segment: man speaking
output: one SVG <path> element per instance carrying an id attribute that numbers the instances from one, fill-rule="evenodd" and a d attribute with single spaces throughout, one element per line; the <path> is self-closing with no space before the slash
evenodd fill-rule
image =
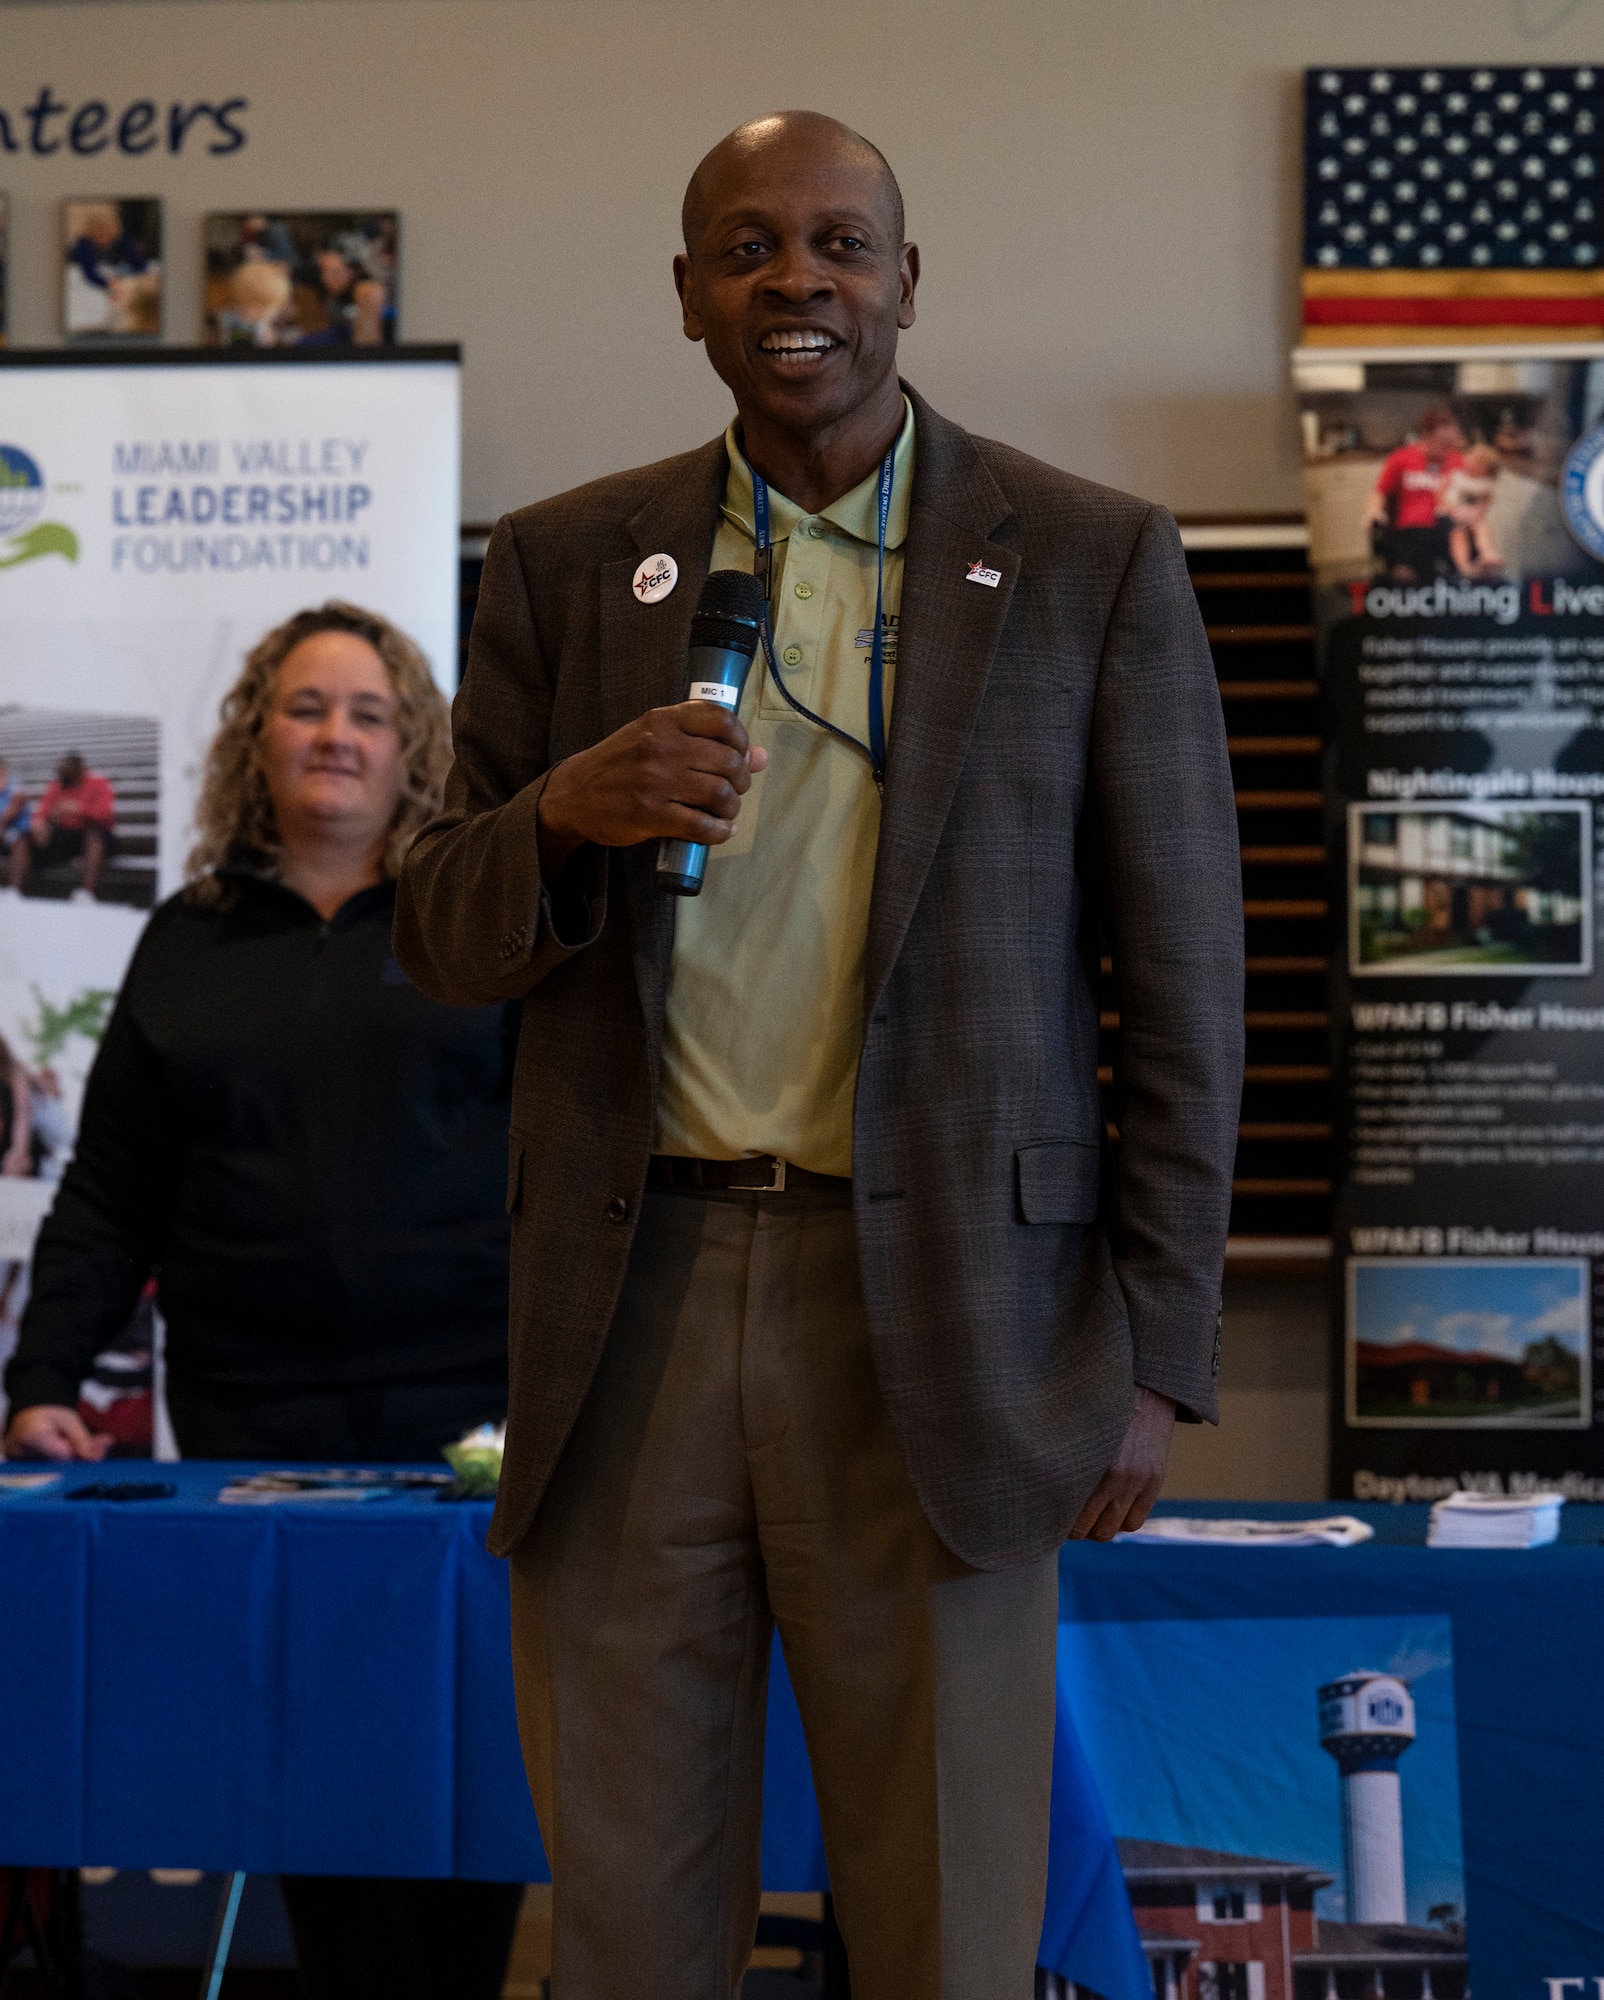
<path id="1" fill-rule="evenodd" d="M 724 438 L 508 515 L 492 535 L 461 693 L 446 811 L 418 838 L 401 884 L 396 950 L 424 990 L 464 1004 L 524 997 L 507 1196 L 514 1218 L 509 1445 L 491 1541 L 512 1558 L 515 1662 L 523 1751 L 554 1874 L 554 1990 L 561 2000 L 731 2000 L 757 1919 L 765 1685 L 777 1625 L 804 1721 L 855 2000 L 1028 2000 L 1042 1915 L 1053 1724 L 1057 1545 L 1139 1523 L 1160 1487 L 1175 1413 L 1213 1419 L 1217 1310 L 1241 1073 L 1241 901 L 1232 793 L 1216 681 L 1170 517 L 957 428 L 897 378 L 897 330 L 912 325 L 919 263 L 889 166 L 868 142 L 822 115 L 788 112 L 741 127 L 701 161 L 687 192 L 676 276 L 686 336 L 703 342 L 737 409 Z M 692 617 L 711 569 L 757 573 L 765 628 L 737 715 L 688 693 Z M 1121 1013 L 1120 1146 L 1106 1147 L 1097 1076 L 1099 949 L 1112 949 Z M 665 895 L 653 879 L 663 838 L 711 849 L 700 896 Z"/>

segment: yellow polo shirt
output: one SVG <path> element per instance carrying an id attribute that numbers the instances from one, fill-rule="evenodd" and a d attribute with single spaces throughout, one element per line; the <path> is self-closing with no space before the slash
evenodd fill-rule
<path id="1" fill-rule="evenodd" d="M 806 1170 L 843 1176 L 851 1174 L 853 1101 L 862 1039 L 863 960 L 881 805 L 867 757 L 795 714 L 772 684 L 760 649 L 738 711 L 754 742 L 768 749 L 769 763 L 744 798 L 731 840 L 711 849 L 702 893 L 678 902 L 654 1151 L 719 1160 L 770 1153 Z M 798 701 L 867 744 L 869 663 L 876 590 L 878 467 L 858 487 L 812 516 L 770 488 L 770 535 L 774 545 L 771 611 L 778 668 Z M 905 398 L 905 418 L 896 446 L 884 570 L 884 708 L 889 729 L 914 445 L 914 416 Z M 730 472 L 711 567 L 752 570 L 755 548 L 751 477 L 732 424 L 726 436 Z"/>

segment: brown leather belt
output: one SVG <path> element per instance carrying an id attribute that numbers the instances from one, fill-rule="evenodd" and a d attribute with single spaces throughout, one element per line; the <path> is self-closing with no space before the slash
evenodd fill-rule
<path id="1" fill-rule="evenodd" d="M 649 1161 L 648 1184 L 686 1189 L 744 1191 L 767 1193 L 807 1190 L 842 1191 L 851 1189 L 852 1179 L 813 1172 L 768 1155 L 731 1160 L 710 1160 L 668 1155 L 653 1155 Z"/>

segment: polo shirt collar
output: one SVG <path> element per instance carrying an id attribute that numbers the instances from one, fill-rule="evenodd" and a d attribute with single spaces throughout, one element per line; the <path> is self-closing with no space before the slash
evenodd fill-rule
<path id="1" fill-rule="evenodd" d="M 892 492 L 885 539 L 888 550 L 899 548 L 906 539 L 910 509 L 915 422 L 911 404 L 904 395 L 904 421 L 894 449 Z M 877 542 L 879 467 L 862 481 L 816 516 L 872 548 Z M 726 517 L 756 542 L 752 476 L 737 437 L 738 419 L 732 419 L 725 434 L 729 468 L 722 511 Z M 798 521 L 807 518 L 803 510 L 771 486 L 769 493 L 771 538 L 777 542 L 787 539 Z"/>

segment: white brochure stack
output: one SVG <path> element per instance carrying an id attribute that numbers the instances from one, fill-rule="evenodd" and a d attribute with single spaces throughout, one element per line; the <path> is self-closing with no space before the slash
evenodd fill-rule
<path id="1" fill-rule="evenodd" d="M 1461 1491 L 1432 1506 L 1427 1546 L 1470 1548 L 1531 1548 L 1556 1540 L 1562 1496 L 1545 1494 L 1517 1498 Z"/>

